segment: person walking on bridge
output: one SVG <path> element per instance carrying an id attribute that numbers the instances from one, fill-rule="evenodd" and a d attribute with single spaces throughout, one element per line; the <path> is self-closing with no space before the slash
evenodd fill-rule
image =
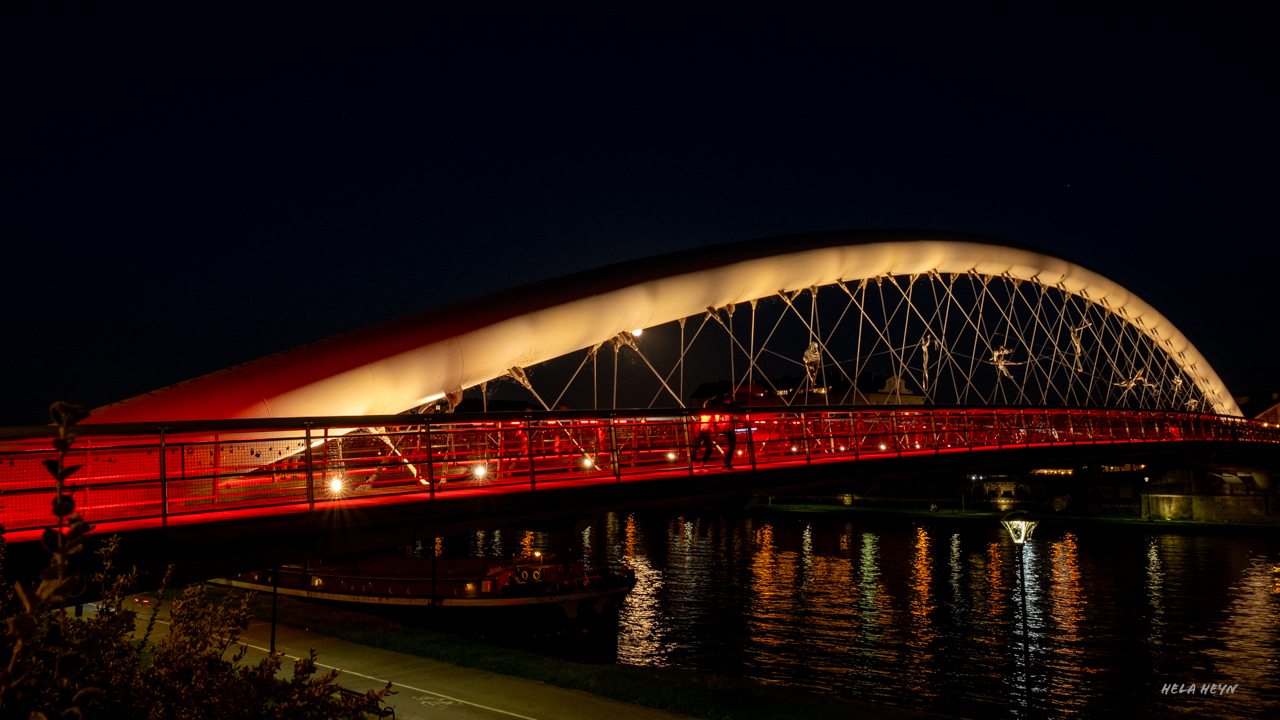
<path id="1" fill-rule="evenodd" d="M 711 400 L 706 400 L 703 405 L 703 412 L 698 417 L 698 422 L 696 426 L 696 441 L 690 449 L 691 463 L 693 458 L 697 456 L 699 450 L 705 446 L 705 450 L 699 466 L 704 467 L 711 457 L 714 444 L 712 433 L 715 428 L 714 417 L 709 411 L 711 404 Z"/>
<path id="2" fill-rule="evenodd" d="M 732 470 L 732 461 L 735 455 L 737 440 L 736 418 L 738 414 L 736 404 L 729 400 L 725 400 L 721 408 L 722 412 L 717 418 L 719 429 L 725 438 L 724 459 L 724 466 L 726 470 Z"/>

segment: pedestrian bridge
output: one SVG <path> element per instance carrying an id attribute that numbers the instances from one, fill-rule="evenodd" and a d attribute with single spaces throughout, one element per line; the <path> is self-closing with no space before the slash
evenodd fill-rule
<path id="1" fill-rule="evenodd" d="M 454 498 L 545 497 L 546 491 L 609 485 L 644 487 L 724 488 L 723 473 L 779 476 L 778 470 L 808 470 L 967 454 L 985 457 L 1071 447 L 1260 447 L 1280 441 L 1277 428 L 1240 418 L 1239 408 L 1207 360 L 1169 320 L 1118 283 L 1062 257 L 999 239 L 938 231 L 870 230 L 763 238 L 648 258 L 506 290 L 334 337 L 98 408 L 81 425 L 67 464 L 81 466 L 67 482 L 79 512 L 100 528 L 175 527 L 351 508 L 436 503 Z M 54 487 L 43 463 L 53 456 L 53 428 L 0 428 L 0 514 L 13 542 L 50 523 Z M 702 409 L 685 383 L 720 379 L 715 409 Z M 529 411 L 496 413 L 495 388 Z M 705 469 L 694 455 L 710 446 L 712 461 Z"/>
<path id="2" fill-rule="evenodd" d="M 256 516 L 506 495 L 622 483 L 633 484 L 642 495 L 644 482 L 684 478 L 692 496 L 701 482 L 720 482 L 724 474 L 896 461 L 910 457 L 979 454 L 992 458 L 1037 448 L 1110 446 L 1146 449 L 1205 443 L 1227 447 L 1280 445 L 1279 427 L 1234 417 L 1170 411 L 1065 408 L 843 407 L 774 407 L 651 413 L 590 411 L 327 418 L 173 423 L 165 427 L 85 424 L 66 462 L 81 467 L 67 484 L 79 512 L 102 531 L 211 523 Z M 15 542 L 50 524 L 54 492 L 44 461 L 55 457 L 53 428 L 11 429 L 0 463 L 4 525 Z M 708 430 L 711 460 L 703 467 L 707 444 L 699 445 L 700 429 Z"/>

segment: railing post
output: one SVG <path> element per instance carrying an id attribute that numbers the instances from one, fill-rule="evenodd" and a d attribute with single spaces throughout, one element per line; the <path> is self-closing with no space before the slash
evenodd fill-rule
<path id="1" fill-rule="evenodd" d="M 685 450 L 688 457 L 688 469 L 691 476 L 694 474 L 694 450 L 692 444 L 690 431 L 691 417 L 687 415 L 687 410 L 684 422 Z"/>
<path id="2" fill-rule="evenodd" d="M 215 434 L 214 438 L 213 453 L 214 457 L 213 468 L 213 479 L 212 483 L 213 503 L 216 507 L 219 501 L 219 482 L 221 474 L 221 461 L 222 449 L 219 434 Z"/>
<path id="3" fill-rule="evenodd" d="M 309 510 L 315 510 L 315 504 L 314 481 L 312 458 L 312 446 L 311 431 L 312 423 L 309 422 L 305 424 L 305 474 L 307 486 L 307 501 L 309 505 Z"/>
<path id="4" fill-rule="evenodd" d="M 431 446 L 431 423 L 422 423 L 422 434 L 424 434 L 426 441 L 426 489 L 430 494 L 431 500 L 435 500 L 435 457 L 433 449 Z"/>
<path id="5" fill-rule="evenodd" d="M 750 464 L 753 471 L 757 470 L 756 460 L 754 452 L 754 437 L 753 426 L 750 411 L 746 415 L 746 425 L 748 433 L 747 437 L 747 441 Z"/>
<path id="6" fill-rule="evenodd" d="M 531 490 L 536 490 L 536 480 L 534 462 L 534 455 L 532 439 L 532 429 L 530 420 L 527 416 L 525 423 L 527 452 L 529 467 L 529 474 Z"/>
<path id="7" fill-rule="evenodd" d="M 936 418 L 936 409 L 931 407 L 929 411 L 931 424 L 931 434 L 933 446 L 935 451 L 935 455 L 940 453 L 940 442 L 937 431 Z"/>
<path id="8" fill-rule="evenodd" d="M 609 419 L 610 429 L 611 454 L 615 477 L 615 482 L 620 482 L 621 478 L 620 465 L 620 454 L 618 449 L 616 431 L 616 419 L 612 414 Z"/>
<path id="9" fill-rule="evenodd" d="M 893 439 L 897 456 L 900 458 L 902 454 L 901 444 L 899 441 L 899 430 L 897 422 L 897 410 L 891 410 L 890 413 L 893 431 Z"/>
<path id="10" fill-rule="evenodd" d="M 973 452 L 973 444 L 972 429 L 970 419 L 970 412 L 967 408 L 962 410 L 965 420 L 965 431 L 966 447 L 969 452 Z"/>
<path id="11" fill-rule="evenodd" d="M 802 429 L 802 434 L 806 455 L 806 464 L 811 465 L 811 452 L 809 442 L 809 431 L 806 413 L 802 412 L 800 414 Z"/>
<path id="12" fill-rule="evenodd" d="M 159 428 L 159 475 L 161 494 L 161 507 L 162 525 L 167 527 L 168 517 L 168 498 L 166 472 L 165 457 L 165 427 Z"/>

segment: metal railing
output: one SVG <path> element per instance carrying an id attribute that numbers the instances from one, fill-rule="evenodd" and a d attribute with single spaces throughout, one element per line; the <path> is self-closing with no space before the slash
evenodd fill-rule
<path id="1" fill-rule="evenodd" d="M 880 458 L 1044 446 L 1114 443 L 1162 443 L 1192 441 L 1280 443 L 1280 427 L 1234 417 L 1162 411 L 1056 408 L 906 407 L 743 408 L 734 410 L 516 413 L 285 419 L 151 425 L 84 425 L 67 462 L 83 466 L 67 483 L 79 511 L 90 523 L 155 518 L 287 505 L 304 505 L 309 509 L 346 499 L 414 494 L 428 499 L 459 492 L 533 491 L 549 485 L 629 481 L 724 471 L 725 455 L 734 469 L 871 460 Z M 57 456 L 51 445 L 53 427 L 0 429 L 0 522 L 10 531 L 48 526 L 54 489 L 43 460 Z"/>

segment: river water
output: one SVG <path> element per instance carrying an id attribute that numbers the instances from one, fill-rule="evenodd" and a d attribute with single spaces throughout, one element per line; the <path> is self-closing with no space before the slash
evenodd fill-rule
<path id="1" fill-rule="evenodd" d="M 1132 526 L 1042 524 L 1022 551 L 1025 564 L 1028 644 L 1024 642 L 1017 548 L 995 523 L 888 515 L 768 514 L 753 516 L 654 512 L 609 515 L 576 537 L 543 535 L 523 541 L 550 549 L 567 544 L 591 566 L 632 566 L 639 580 L 620 611 L 619 663 L 696 668 L 829 694 L 977 718 L 1066 717 L 1280 717 L 1280 540 L 1159 533 Z M 1201 694 L 1203 684 L 1234 686 L 1230 694 Z M 1193 684 L 1196 694 L 1168 691 Z"/>

